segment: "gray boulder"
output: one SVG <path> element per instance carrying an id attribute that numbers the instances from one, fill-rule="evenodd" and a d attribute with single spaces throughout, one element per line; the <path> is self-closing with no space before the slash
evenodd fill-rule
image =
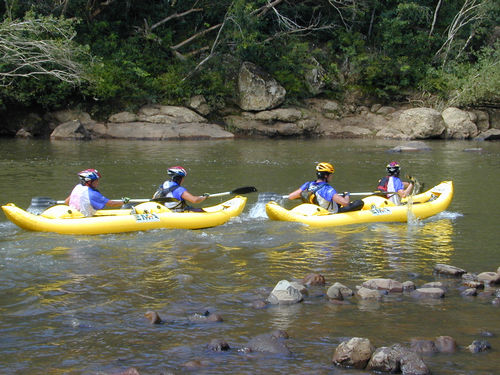
<path id="1" fill-rule="evenodd" d="M 419 288 L 411 292 L 411 296 L 418 299 L 439 299 L 444 297 L 445 296 L 445 292 L 443 289 L 439 288 L 429 287 L 431 288 Z"/>
<path id="2" fill-rule="evenodd" d="M 391 279 L 376 278 L 378 279 L 372 279 L 365 281 L 362 285 L 363 287 L 371 289 L 380 290 L 384 290 L 391 293 L 396 292 L 402 292 L 403 288 L 402 283 Z"/>
<path id="3" fill-rule="evenodd" d="M 478 133 L 478 129 L 472 120 L 468 112 L 459 109 L 454 107 L 449 107 L 442 112 L 442 116 L 445 124 L 446 129 L 445 134 L 445 138 L 452 139 L 467 139 L 475 137 Z"/>
<path id="4" fill-rule="evenodd" d="M 466 273 L 466 270 L 454 266 L 443 264 L 439 264 L 439 263 L 434 266 L 434 272 L 441 274 L 453 276 L 461 276 Z"/>
<path id="5" fill-rule="evenodd" d="M 479 134 L 475 139 L 478 140 L 499 140 L 500 138 L 500 129 L 489 129 Z"/>
<path id="6" fill-rule="evenodd" d="M 438 138 L 442 136 L 446 128 L 440 112 L 430 108 L 414 108 L 401 111 L 398 116 L 391 121 L 389 126 L 390 130 L 398 131 L 411 139 L 419 139 Z"/>
<path id="7" fill-rule="evenodd" d="M 268 297 L 267 301 L 272 304 L 287 305 L 294 304 L 302 301 L 303 297 L 302 293 L 287 280 L 281 280 L 275 287 Z"/>
<path id="8" fill-rule="evenodd" d="M 252 111 L 259 111 L 271 109 L 276 107 L 283 103 L 287 91 L 272 77 L 254 64 L 249 62 L 244 62 L 241 67 L 238 78 L 238 85 L 240 100 L 240 109 Z"/>

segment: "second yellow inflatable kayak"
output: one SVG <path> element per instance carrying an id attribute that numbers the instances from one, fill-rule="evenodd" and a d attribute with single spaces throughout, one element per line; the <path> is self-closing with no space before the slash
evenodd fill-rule
<path id="1" fill-rule="evenodd" d="M 272 201 L 266 204 L 266 212 L 269 218 L 273 220 L 300 222 L 311 226 L 322 227 L 337 226 L 362 223 L 381 222 L 407 222 L 409 214 L 418 219 L 424 219 L 434 215 L 445 210 L 451 202 L 453 195 L 453 185 L 452 181 L 444 181 L 425 192 L 411 197 L 410 204 L 405 200 L 403 205 L 396 206 L 386 199 L 379 196 L 370 196 L 363 199 L 364 205 L 363 210 L 350 212 L 333 214 L 322 208 L 316 205 L 310 204 L 301 204 L 290 210 L 287 209 Z"/>

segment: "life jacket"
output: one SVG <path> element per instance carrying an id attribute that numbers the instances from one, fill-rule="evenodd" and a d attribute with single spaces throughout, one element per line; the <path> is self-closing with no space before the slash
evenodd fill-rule
<path id="1" fill-rule="evenodd" d="M 400 205 L 401 203 L 401 199 L 398 193 L 393 190 L 389 191 L 389 184 L 391 180 L 391 177 L 395 177 L 393 176 L 386 176 L 379 180 L 379 182 L 377 188 L 380 191 L 386 193 L 385 196 L 389 200 L 396 205 Z"/>
<path id="2" fill-rule="evenodd" d="M 162 183 L 153 196 L 153 199 L 162 197 L 171 198 L 171 201 L 165 202 L 165 206 L 172 210 L 184 210 L 187 206 L 185 200 L 178 200 L 173 197 L 173 192 L 182 186 L 175 184 L 165 189 Z"/>
<path id="3" fill-rule="evenodd" d="M 338 205 L 334 202 L 328 201 L 316 193 L 323 187 L 327 184 L 327 182 L 323 182 L 316 184 L 309 182 L 308 187 L 301 192 L 301 198 L 304 203 L 308 203 L 317 205 L 335 213 L 338 211 Z"/>
<path id="4" fill-rule="evenodd" d="M 389 182 L 390 176 L 386 176 L 379 180 L 378 185 L 376 189 L 377 190 L 383 192 L 387 192 L 387 187 Z"/>

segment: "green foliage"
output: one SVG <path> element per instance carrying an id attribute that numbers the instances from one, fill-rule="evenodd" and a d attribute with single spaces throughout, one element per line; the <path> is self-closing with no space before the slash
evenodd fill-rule
<path id="1" fill-rule="evenodd" d="M 350 3 L 344 7 L 336 7 L 329 1 L 311 1 L 283 2 L 264 12 L 254 12 L 267 4 L 267 0 L 165 0 L 150 2 L 127 1 L 93 2 L 74 0 L 62 6 L 51 0 L 12 0 L 4 4 L 4 21 L 24 17 L 58 20 L 54 25 L 70 33 L 74 53 L 71 58 L 85 67 L 82 77 L 85 83 L 75 87 L 50 77 L 24 77 L 0 89 L 0 104 L 7 108 L 12 103 L 28 106 L 37 106 L 49 110 L 82 101 L 104 112 L 139 106 L 145 103 L 161 103 L 182 104 L 191 96 L 201 94 L 214 106 L 229 97 L 236 97 L 237 73 L 242 61 L 252 61 L 275 78 L 287 89 L 287 100 L 292 101 L 309 97 L 305 76 L 319 64 L 324 71 L 325 95 L 340 97 L 344 91 L 356 88 L 366 93 L 388 101 L 401 98 L 402 93 L 419 88 L 458 105 L 471 105 L 486 101 L 498 102 L 498 46 L 491 46 L 492 29 L 500 22 L 500 3 L 492 0 L 482 0 L 478 19 L 468 24 L 457 34 L 444 67 L 443 60 L 436 59 L 437 51 L 446 42 L 448 28 L 463 5 L 463 1 L 453 0 L 443 2 L 431 35 L 429 35 L 436 4 L 431 0 L 371 1 Z M 27 36 L 33 40 L 45 40 L 52 29 L 42 33 L 32 33 Z M 203 9 L 180 17 L 173 17 L 194 8 Z M 205 33 L 201 31 L 222 23 L 223 27 Z M 172 47 L 184 41 L 190 41 L 173 52 Z M 7 68 L 8 60 L 1 59 L 0 70 Z M 307 32 L 298 30 L 300 26 L 312 26 Z M 166 23 L 153 27 L 158 22 L 168 19 Z M 35 9 L 38 16 L 28 12 Z"/>
<path id="2" fill-rule="evenodd" d="M 477 59 L 477 63 L 473 64 L 469 62 L 455 62 L 449 65 L 444 69 L 430 69 L 426 78 L 422 83 L 421 89 L 437 94 L 450 105 L 461 106 L 469 106 L 498 103 L 500 102 L 500 93 L 498 88 L 500 87 L 500 43 L 498 40 L 493 47 L 486 47 L 476 54 Z"/>

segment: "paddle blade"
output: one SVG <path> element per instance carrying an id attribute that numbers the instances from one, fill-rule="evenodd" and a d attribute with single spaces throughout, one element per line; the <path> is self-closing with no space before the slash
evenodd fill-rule
<path id="1" fill-rule="evenodd" d="M 236 189 L 230 192 L 233 194 L 245 194 L 255 192 L 257 192 L 257 189 L 253 186 L 249 186 L 245 187 L 241 187 Z"/>
<path id="2" fill-rule="evenodd" d="M 46 209 L 57 204 L 57 201 L 51 198 L 47 197 L 36 197 L 32 198 L 31 203 L 27 210 L 29 212 L 35 214 L 39 214 L 45 210 Z"/>

